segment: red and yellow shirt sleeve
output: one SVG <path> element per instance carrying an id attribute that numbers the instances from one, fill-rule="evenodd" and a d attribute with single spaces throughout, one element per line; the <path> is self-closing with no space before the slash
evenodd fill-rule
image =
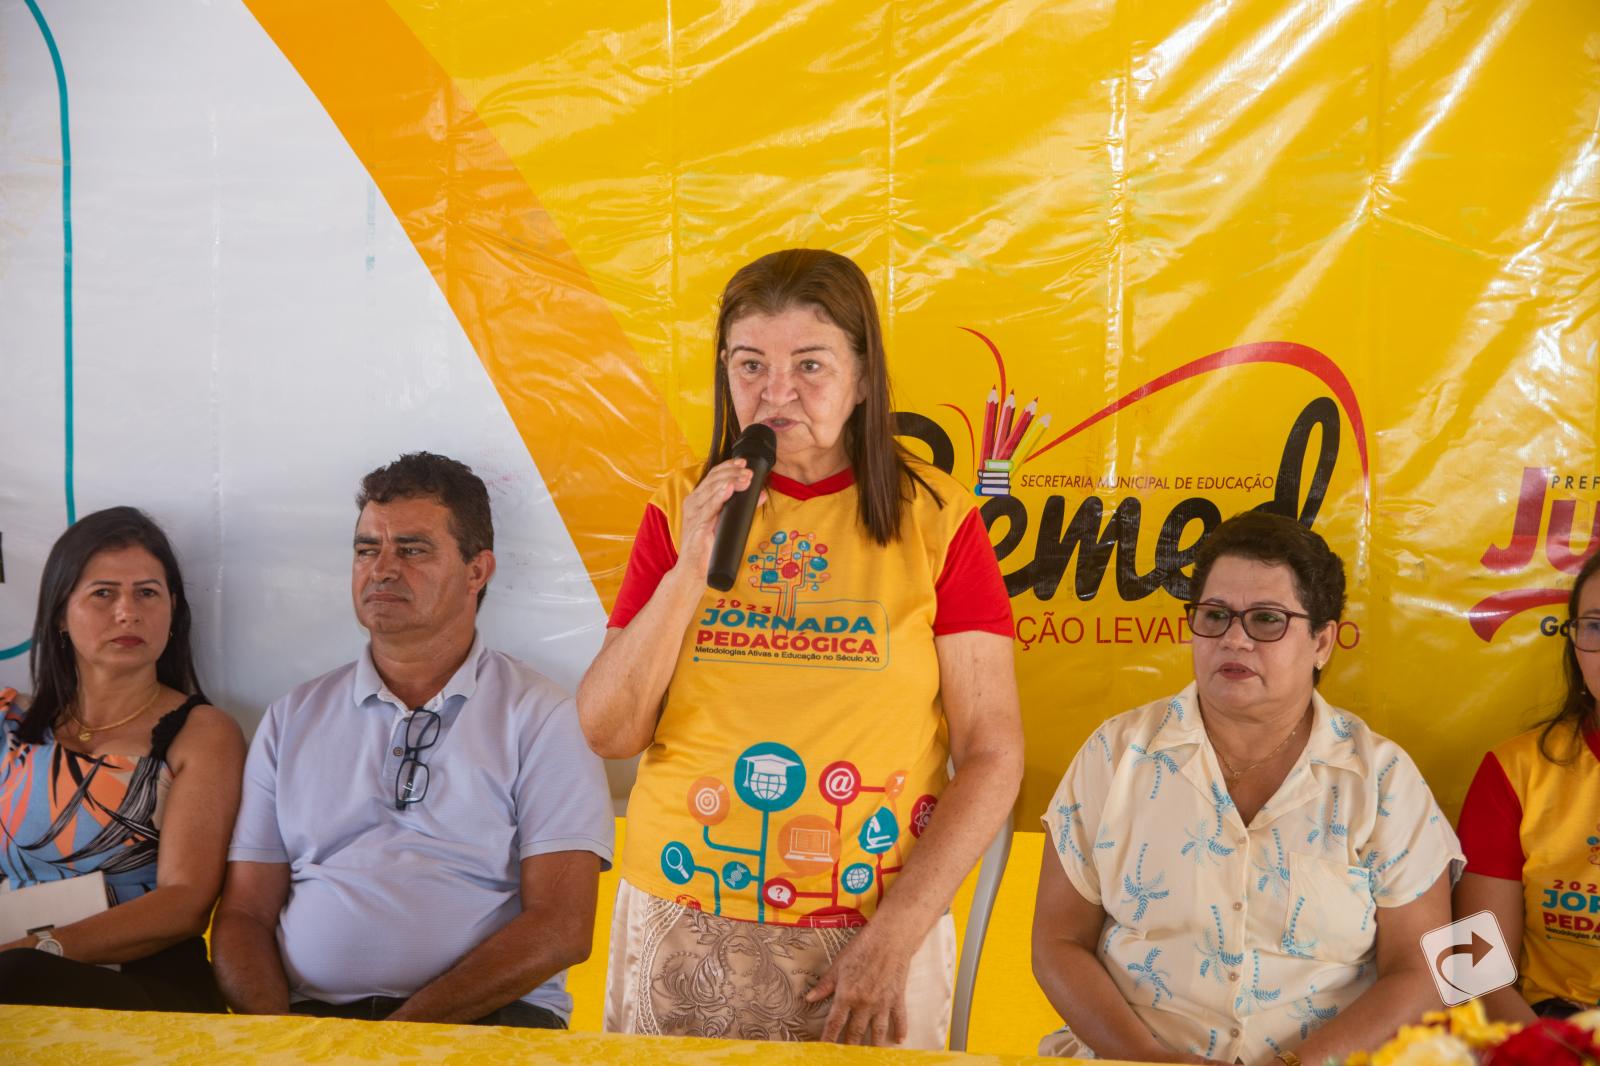
<path id="1" fill-rule="evenodd" d="M 653 500 L 647 505 L 639 525 L 621 588 L 608 621 L 608 628 L 624 628 L 651 598 L 663 577 L 677 563 L 677 553 L 673 536 L 667 525 L 666 515 Z"/>
<path id="2" fill-rule="evenodd" d="M 1502 879 L 1521 881 L 1525 858 L 1520 839 L 1521 802 L 1496 756 L 1491 752 L 1485 755 L 1466 795 L 1458 822 L 1458 837 L 1467 860 L 1466 872 Z"/>
<path id="3" fill-rule="evenodd" d="M 937 606 L 933 631 L 940 636 L 969 631 L 980 631 L 1013 638 L 1014 624 L 1010 603 L 987 530 L 977 509 L 971 508 L 946 551 L 946 561 L 935 586 Z"/>

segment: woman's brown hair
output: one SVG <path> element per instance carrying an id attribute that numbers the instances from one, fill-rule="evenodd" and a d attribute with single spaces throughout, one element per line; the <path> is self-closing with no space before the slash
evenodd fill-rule
<path id="1" fill-rule="evenodd" d="M 729 326 L 750 314 L 777 315 L 797 307 L 809 308 L 842 331 L 850 341 L 866 393 L 845 424 L 844 443 L 858 489 L 860 526 L 880 545 L 899 539 L 902 508 L 920 486 L 942 506 L 944 500 L 909 466 L 907 455 L 895 439 L 891 397 L 878 312 L 870 284 L 861 269 L 850 259 L 835 252 L 813 249 L 790 249 L 767 254 L 735 272 L 722 293 L 715 337 L 714 422 L 705 472 L 729 458 L 740 431 L 732 400 L 725 357 Z"/>

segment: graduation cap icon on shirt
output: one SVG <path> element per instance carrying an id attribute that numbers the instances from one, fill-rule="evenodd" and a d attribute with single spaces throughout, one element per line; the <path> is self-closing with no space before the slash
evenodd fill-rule
<path id="1" fill-rule="evenodd" d="M 768 801 L 776 801 L 782 798 L 787 788 L 787 772 L 791 768 L 802 764 L 772 753 L 763 753 L 744 757 L 742 761 L 746 764 L 746 774 L 744 784 L 755 796 Z"/>

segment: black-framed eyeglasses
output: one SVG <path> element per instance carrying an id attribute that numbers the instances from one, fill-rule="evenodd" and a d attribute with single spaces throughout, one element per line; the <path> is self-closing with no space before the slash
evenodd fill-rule
<path id="1" fill-rule="evenodd" d="M 404 811 L 408 805 L 420 802 L 426 795 L 430 778 L 429 767 L 420 760 L 421 753 L 437 742 L 440 730 L 440 716 L 435 712 L 422 708 L 413 709 L 407 721 L 404 750 L 396 781 L 395 794 L 395 808 Z"/>
<path id="2" fill-rule="evenodd" d="M 1239 620 L 1248 639 L 1262 643 L 1276 642 L 1284 637 L 1293 618 L 1311 619 L 1307 614 L 1274 607 L 1251 607 L 1239 612 L 1221 604 L 1205 602 L 1184 604 L 1188 624 L 1196 636 L 1218 638 L 1226 633 L 1235 619 Z"/>
<path id="3" fill-rule="evenodd" d="M 1600 651 L 1600 617 L 1586 616 L 1569 620 L 1566 628 L 1570 640 L 1577 650 L 1588 652 Z"/>

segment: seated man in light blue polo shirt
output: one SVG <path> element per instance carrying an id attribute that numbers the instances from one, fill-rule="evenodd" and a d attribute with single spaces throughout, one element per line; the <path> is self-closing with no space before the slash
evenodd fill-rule
<path id="1" fill-rule="evenodd" d="M 362 658 L 297 688 L 270 706 L 251 744 L 223 895 L 215 916 L 212 943 L 218 979 L 234 1011 L 565 1028 L 571 1009 L 563 972 L 590 953 L 599 873 L 612 857 L 613 821 L 603 765 L 583 741 L 573 700 L 533 669 L 484 645 L 474 615 L 495 567 L 489 499 L 483 482 L 455 459 L 416 452 L 367 475 L 359 492 L 352 581 L 355 611 L 371 640 Z"/>

